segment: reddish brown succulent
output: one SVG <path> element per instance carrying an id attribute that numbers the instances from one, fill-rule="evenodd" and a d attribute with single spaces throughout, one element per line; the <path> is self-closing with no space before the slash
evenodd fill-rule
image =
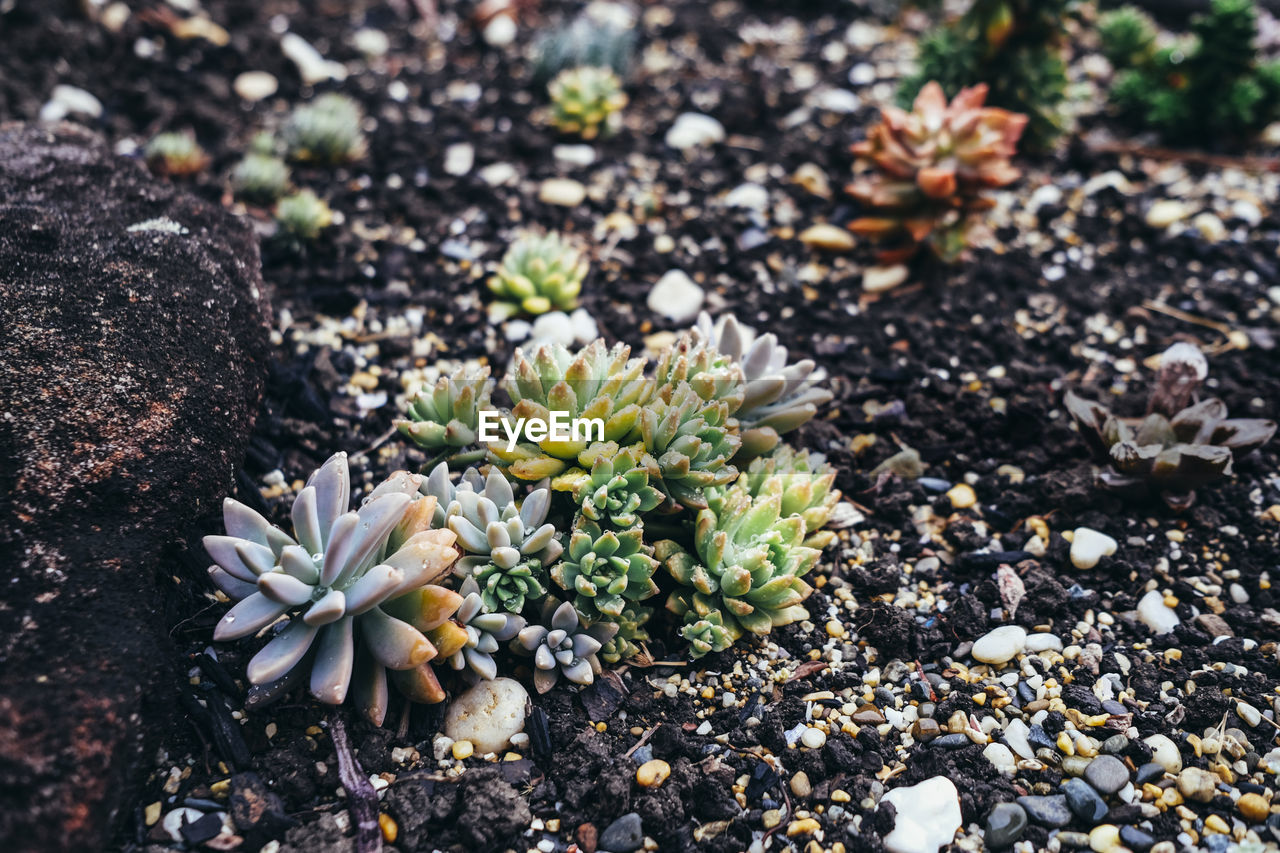
<path id="1" fill-rule="evenodd" d="M 992 207 L 995 203 L 983 194 L 986 189 L 1007 186 L 1021 175 L 1010 162 L 1028 120 L 1027 116 L 984 105 L 988 87 L 984 84 L 961 90 L 949 105 L 940 84 L 931 81 L 922 88 L 910 113 L 889 105 L 882 109 L 882 121 L 871 128 L 866 139 L 852 146 L 863 172 L 846 190 L 874 212 L 849 224 L 854 233 L 890 244 L 879 253 L 882 263 L 905 262 L 927 243 L 943 260 L 953 260 L 967 247 L 967 233 L 974 215 Z"/>

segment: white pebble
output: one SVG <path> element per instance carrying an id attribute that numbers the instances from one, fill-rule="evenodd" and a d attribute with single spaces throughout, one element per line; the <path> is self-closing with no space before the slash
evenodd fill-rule
<path id="1" fill-rule="evenodd" d="M 289 32 L 281 37 L 281 49 L 285 56 L 294 63 L 304 83 L 308 85 L 313 85 L 331 80 L 338 81 L 344 80 L 347 75 L 346 69 L 341 63 L 327 60 L 309 43 L 299 35 Z"/>
<path id="2" fill-rule="evenodd" d="M 999 743 L 991 743 L 983 750 L 983 755 L 998 771 L 1012 775 L 1016 770 L 1014 755 L 1008 747 Z"/>
<path id="3" fill-rule="evenodd" d="M 723 141 L 726 135 L 723 125 L 712 117 L 697 113 L 682 113 L 666 133 L 664 141 L 667 146 L 679 150 L 686 150 L 696 147 L 709 145 Z"/>
<path id="4" fill-rule="evenodd" d="M 1156 634 L 1163 634 L 1171 632 L 1181 622 L 1175 611 L 1164 603 L 1164 598 L 1159 591 L 1153 590 L 1143 596 L 1137 607 L 1137 613 L 1140 620 L 1150 628 Z"/>
<path id="5" fill-rule="evenodd" d="M 1166 772 L 1175 774 L 1181 771 L 1183 764 L 1179 750 L 1172 740 L 1163 734 L 1157 734 L 1146 737 L 1144 742 L 1152 749 L 1152 758 L 1154 762 L 1160 764 Z"/>
<path id="6" fill-rule="evenodd" d="M 659 279 L 650 292 L 647 301 L 649 309 L 678 323 L 687 323 L 696 318 L 703 305 L 705 295 L 703 289 L 681 270 L 670 270 Z"/>
<path id="7" fill-rule="evenodd" d="M 1016 625 L 1004 625 L 990 631 L 974 643 L 971 653 L 974 659 L 984 663 L 1000 665 L 1012 660 L 1018 653 L 1024 650 L 1027 640 L 1027 631 Z"/>
<path id="8" fill-rule="evenodd" d="M 1101 558 L 1115 554 L 1118 544 L 1116 540 L 1108 535 L 1086 527 L 1079 527 L 1074 532 L 1074 536 L 1070 551 L 1070 558 L 1073 565 L 1079 569 L 1092 569 L 1097 565 Z"/>
<path id="9" fill-rule="evenodd" d="M 509 678 L 498 678 L 491 681 L 482 681 L 456 697 L 447 709 L 445 721 L 445 734 L 455 741 L 470 740 L 478 753 L 498 753 L 507 748 L 513 735 L 523 730 L 525 719 L 525 707 L 530 697 L 521 683 Z"/>
<path id="10" fill-rule="evenodd" d="M 274 95 L 278 89 L 278 82 L 276 77 L 268 72 L 262 71 L 247 71 L 238 75 L 233 82 L 233 89 L 240 98 L 248 102 L 257 102 Z"/>
<path id="11" fill-rule="evenodd" d="M 910 787 L 897 788 L 886 793 L 881 801 L 894 805 L 896 816 L 893 830 L 884 837 L 884 846 L 892 853 L 935 853 L 945 845 L 949 845 L 963 822 L 958 792 L 953 782 L 945 777 L 937 776 Z"/>
<path id="12" fill-rule="evenodd" d="M 800 740 L 801 744 L 807 748 L 816 749 L 820 748 L 825 745 L 827 738 L 826 734 L 820 729 L 812 727 L 808 727 L 801 735 Z"/>

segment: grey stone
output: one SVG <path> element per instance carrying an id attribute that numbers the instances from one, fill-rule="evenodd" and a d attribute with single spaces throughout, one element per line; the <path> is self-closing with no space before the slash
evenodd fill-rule
<path id="1" fill-rule="evenodd" d="M 641 847 L 644 841 L 644 836 L 642 822 L 640 815 L 634 811 L 622 816 L 609 825 L 599 836 L 598 849 L 612 853 L 631 853 Z"/>
<path id="2" fill-rule="evenodd" d="M 985 841 L 988 848 L 997 850 L 1009 847 L 1020 838 L 1027 825 L 1027 815 L 1024 809 L 1015 803 L 999 803 L 993 808 L 986 821 L 985 828 Z"/>
<path id="3" fill-rule="evenodd" d="M 1129 770 L 1121 760 L 1112 755 L 1100 755 L 1093 760 L 1085 770 L 1083 775 L 1085 780 L 1102 794 L 1107 795 L 1113 794 L 1121 790 L 1130 780 Z"/>
<path id="4" fill-rule="evenodd" d="M 1067 803 L 1067 799 L 1064 794 L 1040 796 L 1022 796 L 1017 798 L 1016 803 L 1023 808 L 1031 820 L 1041 825 L 1053 828 L 1059 828 L 1068 825 L 1072 819 L 1072 813 Z"/>

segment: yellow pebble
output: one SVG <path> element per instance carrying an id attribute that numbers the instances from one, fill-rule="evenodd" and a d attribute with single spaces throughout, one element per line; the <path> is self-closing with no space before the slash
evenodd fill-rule
<path id="1" fill-rule="evenodd" d="M 1059 733 L 1057 740 L 1058 749 L 1066 755 L 1070 756 L 1075 755 L 1075 748 L 1072 740 L 1065 730 Z"/>
<path id="2" fill-rule="evenodd" d="M 221 799 L 227 797 L 230 793 L 231 784 L 230 779 L 224 779 L 214 783 L 210 787 L 211 793 L 216 797 Z"/>
<path id="3" fill-rule="evenodd" d="M 831 792 L 831 801 L 839 803 L 846 803 L 851 801 L 851 795 L 842 789 L 837 789 Z"/>
<path id="4" fill-rule="evenodd" d="M 599 732 L 603 733 L 603 732 L 607 731 L 607 723 L 602 721 L 595 724 L 595 729 Z"/>
<path id="5" fill-rule="evenodd" d="M 1266 820 L 1269 814 L 1269 807 L 1267 801 L 1262 795 L 1255 793 L 1246 793 L 1240 797 L 1236 804 L 1241 815 L 1249 822 L 1260 823 Z"/>
<path id="6" fill-rule="evenodd" d="M 846 636 L 846 629 L 838 620 L 831 620 L 824 626 L 829 637 L 836 638 L 840 638 Z"/>
<path id="7" fill-rule="evenodd" d="M 704 699 L 710 699 L 714 698 L 715 694 L 714 688 L 710 686 L 707 686 L 702 689 L 700 696 Z"/>
<path id="8" fill-rule="evenodd" d="M 1206 830 L 1220 834 L 1230 834 L 1230 826 L 1218 815 L 1212 814 L 1206 818 L 1204 824 Z"/>
<path id="9" fill-rule="evenodd" d="M 1110 824 L 1102 824 L 1095 827 L 1089 834 L 1089 841 L 1091 849 L 1097 853 L 1107 853 L 1120 845 L 1119 828 Z"/>
<path id="10" fill-rule="evenodd" d="M 665 760 L 655 758 L 644 763 L 636 770 L 636 779 L 639 785 L 646 788 L 659 787 L 671 775 L 671 767 Z"/>
<path id="11" fill-rule="evenodd" d="M 1179 603 L 1179 599 L 1171 594 L 1164 597 L 1163 602 L 1168 608 L 1176 608 Z"/>
<path id="12" fill-rule="evenodd" d="M 818 821 L 812 818 L 806 818 L 794 821 L 788 826 L 786 833 L 788 837 L 794 837 L 808 834 L 812 834 L 820 830 L 821 827 Z"/>
<path id="13" fill-rule="evenodd" d="M 972 696 L 972 701 L 976 704 L 981 706 L 985 705 L 986 699 L 986 693 L 977 693 Z"/>
<path id="14" fill-rule="evenodd" d="M 765 829 L 772 829 L 780 823 L 782 815 L 780 809 L 769 809 L 764 812 L 762 816 L 762 822 Z"/>
<path id="15" fill-rule="evenodd" d="M 398 827 L 395 821 L 387 814 L 381 813 L 378 819 L 379 825 L 384 841 L 388 843 L 394 843 L 398 835 Z"/>
<path id="16" fill-rule="evenodd" d="M 162 811 L 162 804 L 159 800 L 147 805 L 144 811 L 144 818 L 146 826 L 152 826 L 160 819 Z"/>
<path id="17" fill-rule="evenodd" d="M 977 502 L 977 497 L 972 487 L 965 483 L 960 483 L 953 487 L 946 493 L 951 502 L 953 507 L 957 509 L 965 509 L 973 506 Z"/>
<path id="18" fill-rule="evenodd" d="M 474 746 L 470 740 L 460 740 L 453 743 L 452 748 L 452 754 L 455 759 L 459 760 L 463 760 L 472 756 L 474 752 Z"/>

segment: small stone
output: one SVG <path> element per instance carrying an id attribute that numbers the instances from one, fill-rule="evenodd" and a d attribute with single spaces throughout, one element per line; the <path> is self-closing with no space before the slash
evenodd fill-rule
<path id="1" fill-rule="evenodd" d="M 792 794 L 799 798 L 803 799 L 809 797 L 812 792 L 812 786 L 807 774 L 803 771 L 798 771 L 791 779 L 789 783 Z"/>
<path id="2" fill-rule="evenodd" d="M 912 725 L 911 734 L 914 739 L 921 742 L 927 742 L 932 740 L 941 734 L 941 729 L 938 723 L 931 718 L 923 718 L 918 720 Z"/>
<path id="3" fill-rule="evenodd" d="M 474 744 L 469 740 L 464 739 L 460 740 L 455 740 L 450 749 L 455 760 L 464 760 L 472 756 L 475 750 Z"/>
<path id="4" fill-rule="evenodd" d="M 1151 748 L 1153 761 L 1161 766 L 1164 771 L 1173 774 L 1179 773 L 1183 765 L 1181 755 L 1175 743 L 1165 735 L 1157 734 L 1145 738 L 1144 742 Z"/>
<path id="5" fill-rule="evenodd" d="M 285 56 L 296 66 L 300 76 L 306 85 L 313 85 L 331 80 L 338 81 L 344 80 L 347 75 L 346 69 L 341 63 L 327 60 L 307 41 L 296 33 L 288 32 L 281 37 L 281 49 Z"/>
<path id="6" fill-rule="evenodd" d="M 801 735 L 800 740 L 801 744 L 807 748 L 816 749 L 823 747 L 827 739 L 826 733 L 820 729 L 813 727 L 807 727 Z"/>
<path id="7" fill-rule="evenodd" d="M 538 200 L 544 203 L 568 207 L 575 207 L 582 203 L 586 196 L 586 188 L 578 181 L 565 178 L 552 178 L 543 181 L 539 189 Z"/>
<path id="8" fill-rule="evenodd" d="M 1184 203 L 1174 200 L 1160 200 L 1153 203 L 1148 210 L 1146 216 L 1146 223 L 1152 227 L 1159 228 L 1165 228 L 1188 217 L 1191 213 L 1190 208 Z"/>
<path id="9" fill-rule="evenodd" d="M 1221 242 L 1229 235 L 1226 227 L 1218 216 L 1209 212 L 1205 212 L 1196 216 L 1191 223 L 1208 242 Z"/>
<path id="10" fill-rule="evenodd" d="M 1136 785 L 1140 786 L 1148 783 L 1152 783 L 1164 776 L 1166 770 L 1159 763 L 1152 761 L 1138 767 L 1134 775 L 1134 780 Z"/>
<path id="11" fill-rule="evenodd" d="M 648 295 L 647 304 L 650 310 L 677 323 L 687 323 L 696 318 L 702 307 L 705 297 L 703 289 L 681 270 L 670 270 L 659 279 Z"/>
<path id="12" fill-rule="evenodd" d="M 905 282 L 909 274 L 908 266 L 901 264 L 887 266 L 881 266 L 877 265 L 868 267 L 863 271 L 863 289 L 869 293 L 879 293 L 889 291 Z"/>
<path id="13" fill-rule="evenodd" d="M 504 162 L 496 162 L 481 168 L 478 173 L 479 177 L 488 185 L 492 187 L 504 186 L 515 183 L 519 177 L 519 172 L 512 164 Z"/>
<path id="14" fill-rule="evenodd" d="M 257 102 L 270 97 L 278 92 L 278 79 L 267 71 L 247 71 L 237 75 L 233 83 L 233 89 L 240 98 L 248 102 Z"/>
<path id="15" fill-rule="evenodd" d="M 853 235 L 847 229 L 831 224 L 821 223 L 810 226 L 799 235 L 799 239 L 806 247 L 836 252 L 844 252 L 853 249 L 856 244 Z"/>
<path id="16" fill-rule="evenodd" d="M 562 144 L 554 146 L 553 155 L 558 163 L 585 168 L 593 164 L 596 160 L 596 151 L 592 146 L 584 144 Z"/>
<path id="17" fill-rule="evenodd" d="M 532 325 L 530 333 L 531 345 L 539 343 L 553 343 L 568 347 L 572 347 L 576 339 L 574 328 L 570 316 L 561 311 L 552 311 L 538 316 Z"/>
<path id="18" fill-rule="evenodd" d="M 1253 706 L 1244 702 L 1238 702 L 1236 708 L 1237 714 L 1244 723 L 1252 728 L 1258 726 L 1262 720 L 1262 714 Z"/>
<path id="19" fill-rule="evenodd" d="M 893 805 L 896 812 L 894 827 L 883 839 L 884 846 L 892 853 L 935 853 L 953 840 L 956 832 L 963 824 L 958 792 L 953 782 L 946 777 L 936 776 L 910 787 L 895 788 L 884 795 L 882 801 Z"/>
<path id="20" fill-rule="evenodd" d="M 1063 644 L 1061 638 L 1054 634 L 1048 633 L 1033 633 L 1028 636 L 1025 646 L 1025 651 L 1029 654 L 1034 654 L 1046 651 L 1063 651 Z"/>
<path id="21" fill-rule="evenodd" d="M 444 729 L 446 735 L 454 740 L 469 740 L 480 753 L 500 753 L 509 747 L 511 736 L 523 730 L 525 721 L 525 707 L 529 700 L 529 694 L 519 682 L 508 678 L 481 681 L 455 698 L 449 705 L 445 717 Z"/>
<path id="22" fill-rule="evenodd" d="M 1132 850 L 1141 853 L 1150 850 L 1155 843 L 1154 836 L 1134 826 L 1125 826 L 1120 828 L 1120 839 L 1122 843 Z"/>
<path id="23" fill-rule="evenodd" d="M 726 195 L 723 202 L 726 207 L 753 210 L 763 212 L 769 207 L 769 196 L 766 188 L 756 183 L 745 183 L 736 187 Z"/>
<path id="24" fill-rule="evenodd" d="M 613 822 L 598 837 L 598 848 L 613 853 L 631 853 L 641 847 L 644 842 L 642 819 L 637 812 L 628 812 Z"/>
<path id="25" fill-rule="evenodd" d="M 1251 822 L 1258 823 L 1266 821 L 1270 813 L 1270 808 L 1268 802 L 1262 795 L 1250 792 L 1242 795 L 1236 803 L 1237 808 L 1243 818 Z"/>
<path id="26" fill-rule="evenodd" d="M 1221 816 L 1215 814 L 1208 816 L 1205 820 L 1205 829 L 1209 832 L 1226 835 L 1230 833 L 1230 827 Z"/>
<path id="27" fill-rule="evenodd" d="M 643 787 L 648 788 L 658 787 L 671 775 L 671 768 L 667 761 L 655 758 L 645 762 L 637 769 L 636 774 L 637 783 Z"/>
<path id="28" fill-rule="evenodd" d="M 1172 632 L 1180 622 L 1176 612 L 1165 603 L 1164 597 L 1158 590 L 1152 590 L 1145 594 L 1139 602 L 1137 608 L 1138 618 L 1151 629 L 1153 633 L 1160 635 Z"/>
<path id="29" fill-rule="evenodd" d="M 1028 727 L 1022 720 L 1013 719 L 1003 733 L 1004 739 L 1008 746 L 1021 758 L 1034 759 L 1034 750 L 1028 739 Z"/>
<path id="30" fill-rule="evenodd" d="M 770 809 L 763 812 L 762 817 L 762 825 L 767 830 L 772 829 L 780 824 L 782 816 L 780 809 Z"/>
<path id="31" fill-rule="evenodd" d="M 508 46 L 514 42 L 518 34 L 518 25 L 510 14 L 498 13 L 485 26 L 482 33 L 484 41 L 491 46 L 500 48 Z"/>
<path id="32" fill-rule="evenodd" d="M 788 837 L 796 837 L 804 835 L 811 835 L 821 830 L 821 824 L 816 820 L 810 817 L 793 821 L 788 827 L 786 833 Z"/>
<path id="33" fill-rule="evenodd" d="M 196 809 L 184 807 L 171 811 L 164 816 L 161 826 L 166 834 L 175 842 L 184 842 L 182 832 L 183 827 L 195 823 L 204 817 L 204 813 Z"/>
<path id="34" fill-rule="evenodd" d="M 876 706 L 869 704 L 864 704 L 856 709 L 850 718 L 854 723 L 861 725 L 866 725 L 877 726 L 885 722 L 885 718 L 883 714 Z"/>
<path id="35" fill-rule="evenodd" d="M 1042 796 L 1022 796 L 1017 798 L 1017 804 L 1023 808 L 1031 820 L 1041 825 L 1053 828 L 1060 828 L 1069 824 L 1072 819 L 1072 813 L 1067 804 L 1066 796 L 1061 794 Z"/>
<path id="36" fill-rule="evenodd" d="M 1116 553 L 1118 542 L 1110 536 L 1090 528 L 1080 527 L 1075 530 L 1070 550 L 1070 558 L 1072 563 L 1076 568 L 1085 570 L 1094 568 L 1103 557 L 1110 556 Z"/>
<path id="37" fill-rule="evenodd" d="M 60 83 L 54 87 L 49 100 L 40 111 L 40 120 L 48 122 L 58 121 L 70 115 L 93 119 L 101 118 L 103 111 L 103 106 L 100 100 L 91 93 L 81 88 Z"/>
<path id="38" fill-rule="evenodd" d="M 991 743 L 983 750 L 983 755 L 999 772 L 1011 775 L 1016 771 L 1016 763 L 1012 751 L 1005 745 L 998 743 Z"/>
<path id="39" fill-rule="evenodd" d="M 1066 798 L 1068 806 L 1077 817 L 1092 824 L 1102 819 L 1108 813 L 1108 807 L 1106 803 L 1094 788 L 1079 778 L 1069 778 L 1062 785 L 1062 789 Z"/>
<path id="40" fill-rule="evenodd" d="M 378 58 L 386 55 L 390 48 L 390 41 L 386 33 L 379 29 L 364 27 L 355 31 L 351 37 L 352 44 L 360 53 L 370 58 Z"/>
<path id="41" fill-rule="evenodd" d="M 956 485 L 946 492 L 946 496 L 950 499 L 952 506 L 956 509 L 965 509 L 973 506 L 977 501 L 977 497 L 973 488 L 964 482 Z"/>
<path id="42" fill-rule="evenodd" d="M 1095 827 L 1089 834 L 1089 840 L 1090 848 L 1097 853 L 1109 853 L 1120 846 L 1120 836 L 1118 827 L 1111 824 L 1102 824 Z"/>
<path id="43" fill-rule="evenodd" d="M 465 142 L 452 144 L 446 148 L 443 168 L 446 174 L 453 176 L 462 176 L 468 174 L 474 165 L 475 153 L 474 146 Z"/>
<path id="44" fill-rule="evenodd" d="M 1202 769 L 1194 767 L 1186 767 L 1179 773 L 1177 781 L 1177 790 L 1185 799 L 1203 803 L 1211 801 L 1214 796 L 1218 779 L 1216 775 Z"/>
<path id="45" fill-rule="evenodd" d="M 1007 848 L 1019 839 L 1027 826 L 1027 816 L 1025 810 L 1014 803 L 999 803 L 993 808 L 986 821 L 984 839 L 987 847 L 994 850 Z"/>
<path id="46" fill-rule="evenodd" d="M 977 661 L 994 665 L 1001 665 L 1011 660 L 1024 649 L 1027 638 L 1026 630 L 1016 625 L 1003 625 L 989 632 L 975 642 L 970 655 Z"/>
<path id="47" fill-rule="evenodd" d="M 682 113 L 675 121 L 664 137 L 666 146 L 679 150 L 685 150 L 701 146 L 705 146 L 724 141 L 726 134 L 723 125 L 712 117 L 697 113 Z"/>
<path id="48" fill-rule="evenodd" d="M 1111 755 L 1102 755 L 1094 759 L 1084 773 L 1084 780 L 1104 795 L 1109 795 L 1119 792 L 1130 780 L 1129 770 L 1122 761 Z"/>

